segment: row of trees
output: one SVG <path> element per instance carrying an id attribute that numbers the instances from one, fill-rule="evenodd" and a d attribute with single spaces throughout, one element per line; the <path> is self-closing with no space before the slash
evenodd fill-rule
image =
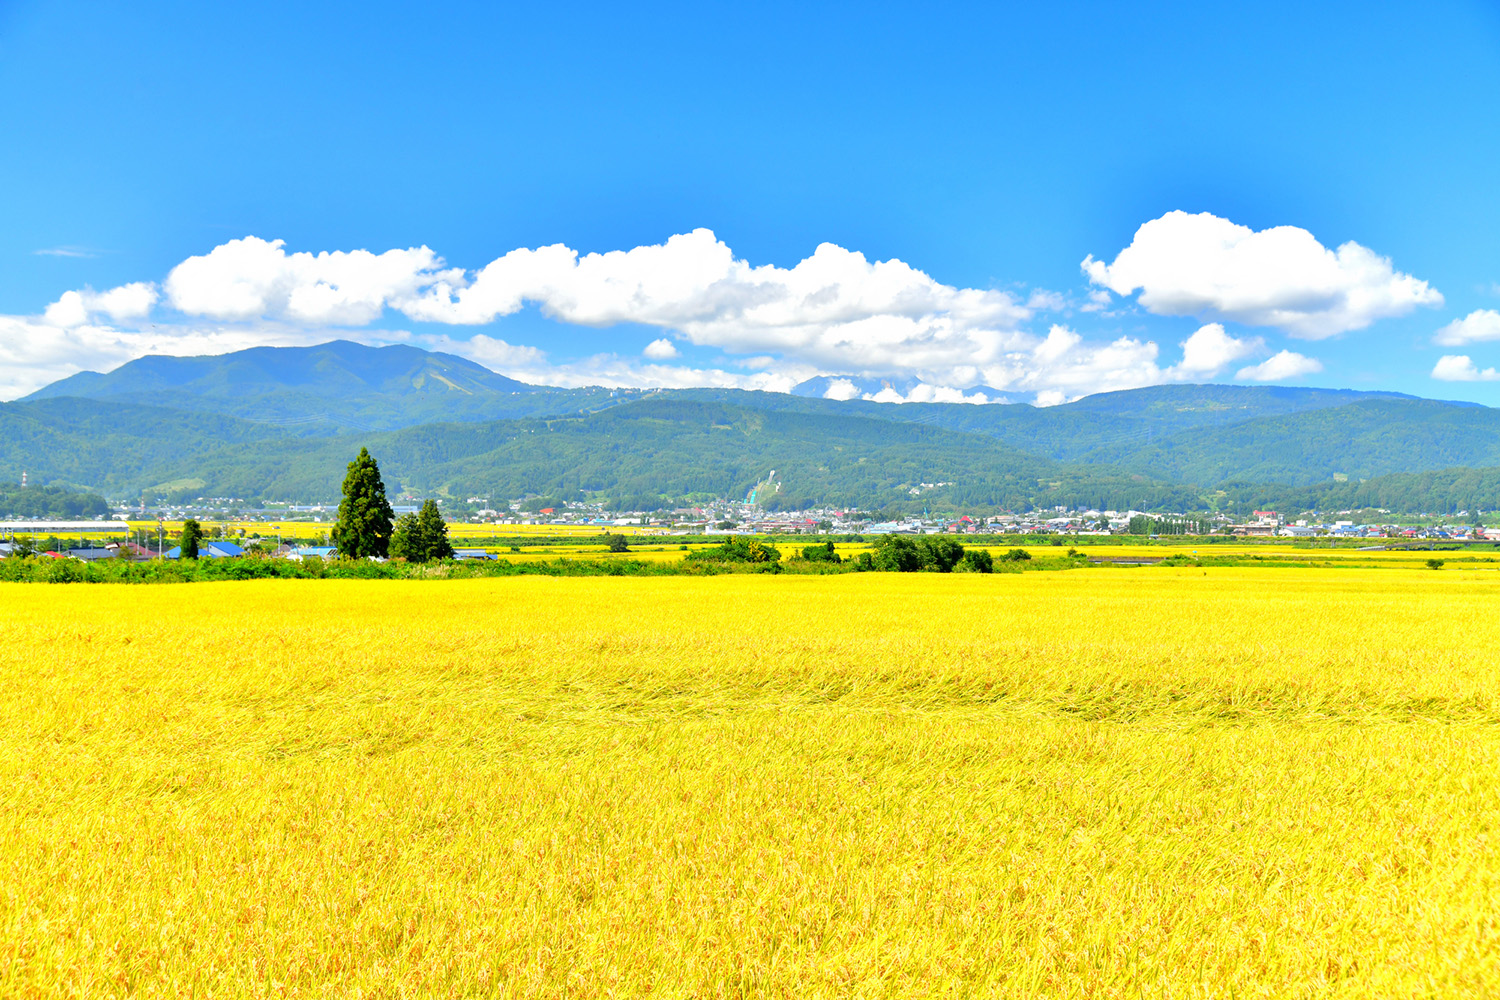
<path id="1" fill-rule="evenodd" d="M 857 570 L 893 572 L 994 572 L 994 559 L 987 550 L 979 548 L 967 549 L 954 539 L 944 536 L 925 536 L 883 535 L 876 542 L 873 552 L 860 553 L 851 565 Z M 734 537 L 719 545 L 694 552 L 685 558 L 687 562 L 761 564 L 771 567 L 780 561 L 781 553 L 777 548 L 758 539 Z M 794 558 L 807 563 L 843 564 L 843 560 L 830 541 L 804 547 Z M 1024 549 L 1014 549 L 1006 558 L 1013 561 L 1031 559 Z"/>
<path id="2" fill-rule="evenodd" d="M 416 514 L 406 514 L 397 519 L 387 497 L 377 462 L 363 446 L 357 457 L 349 463 L 343 484 L 337 522 L 332 530 L 331 539 L 340 555 L 349 558 L 389 557 L 421 562 L 452 558 L 454 554 L 445 521 L 436 503 L 429 498 Z"/>
<path id="3" fill-rule="evenodd" d="M 1188 516 L 1167 516 L 1156 518 L 1146 515 L 1135 515 L 1128 521 L 1127 532 L 1133 535 L 1181 535 L 1190 534 L 1197 535 L 1210 533 L 1214 526 L 1209 520 Z"/>

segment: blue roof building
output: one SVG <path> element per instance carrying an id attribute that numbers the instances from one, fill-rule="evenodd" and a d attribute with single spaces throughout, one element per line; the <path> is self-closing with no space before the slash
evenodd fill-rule
<path id="1" fill-rule="evenodd" d="M 216 540 L 200 543 L 198 554 L 199 558 L 225 558 L 243 556 L 244 550 L 239 546 L 229 542 Z M 177 559 L 181 557 L 181 547 L 177 546 L 169 550 L 164 556 L 168 559 Z"/>

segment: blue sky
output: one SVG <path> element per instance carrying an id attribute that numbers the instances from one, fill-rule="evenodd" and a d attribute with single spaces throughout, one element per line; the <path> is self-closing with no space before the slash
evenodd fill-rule
<path id="1" fill-rule="evenodd" d="M 476 5 L 122 5 L 0 4 L 0 397 L 13 397 L 80 368 L 105 370 L 142 353 L 214 353 L 260 343 L 314 343 L 336 337 L 448 349 L 532 382 L 786 387 L 814 374 L 918 379 L 929 397 L 1056 401 L 1092 391 L 1165 381 L 1275 381 L 1500 402 L 1500 8 L 1490 4 L 1060 5 Z"/>

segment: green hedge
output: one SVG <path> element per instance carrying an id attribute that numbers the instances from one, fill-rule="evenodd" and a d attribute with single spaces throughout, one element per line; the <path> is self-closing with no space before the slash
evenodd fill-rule
<path id="1" fill-rule="evenodd" d="M 340 559 L 326 562 L 314 559 L 302 561 L 256 557 L 142 562 L 118 560 L 83 561 L 45 557 L 12 557 L 0 559 L 0 582 L 61 583 L 183 583 L 262 579 L 462 579 L 537 575 L 559 577 L 716 575 L 722 573 L 759 571 L 763 567 L 707 563 L 662 563 L 628 559 L 566 560 L 523 562 L 487 561 L 450 561 L 422 564 Z"/>

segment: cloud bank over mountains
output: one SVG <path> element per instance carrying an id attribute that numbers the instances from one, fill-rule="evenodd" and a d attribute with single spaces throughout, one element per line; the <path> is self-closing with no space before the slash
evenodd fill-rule
<path id="1" fill-rule="evenodd" d="M 673 236 L 660 244 L 586 255 L 561 244 L 513 250 L 475 270 L 452 266 L 427 246 L 383 251 L 288 252 L 282 241 L 246 236 L 181 261 L 158 283 L 140 280 L 101 292 L 86 288 L 64 292 L 38 316 L 0 316 L 0 352 L 8 363 L 0 380 L 0 396 L 16 396 L 80 369 L 106 370 L 142 354 L 207 354 L 263 345 L 305 345 L 343 336 L 375 343 L 404 342 L 459 354 L 526 381 L 556 385 L 709 386 L 785 390 L 815 375 L 917 378 L 916 389 L 862 395 L 884 401 L 1028 399 L 1047 405 L 1095 392 L 1173 381 L 1288 380 L 1323 370 L 1319 360 L 1226 330 L 1225 322 L 1272 329 L 1300 339 L 1325 339 L 1444 301 L 1437 291 L 1356 242 L 1329 251 L 1305 230 L 1284 226 L 1257 232 L 1214 216 L 1172 212 L 1142 226 L 1110 264 L 1087 256 L 1081 267 L 1091 287 L 1074 296 L 1041 289 L 1020 293 L 946 285 L 901 260 L 871 261 L 859 252 L 826 243 L 791 268 L 748 263 L 706 228 Z M 619 351 L 561 360 L 543 346 L 518 344 L 472 328 L 500 323 L 529 306 L 561 324 L 621 329 Z M 1120 330 L 1141 325 L 1137 308 L 1153 315 L 1198 318 L 1202 325 L 1176 344 L 1181 357 L 1164 364 L 1158 343 Z M 1450 323 L 1439 343 L 1500 338 L 1500 314 Z M 1091 338 L 1070 325 L 1070 318 L 1116 330 Z M 859 391 L 847 380 L 830 382 L 828 394 L 850 399 Z M 416 323 L 416 330 L 391 329 L 390 321 Z M 639 326 L 652 332 L 641 348 Z"/>
<path id="2" fill-rule="evenodd" d="M 1138 301 L 1146 310 L 1160 315 L 1206 317 L 1260 327 L 1276 327 L 1295 337 L 1315 340 L 1365 328 L 1380 319 L 1405 315 L 1422 306 L 1441 306 L 1444 298 L 1425 281 L 1395 271 L 1390 260 L 1351 240 L 1330 251 L 1305 229 L 1283 225 L 1258 232 L 1212 215 L 1174 211 L 1139 227 L 1131 244 L 1109 264 L 1087 257 L 1082 267 L 1090 282 L 1125 297 L 1139 291 Z"/>

